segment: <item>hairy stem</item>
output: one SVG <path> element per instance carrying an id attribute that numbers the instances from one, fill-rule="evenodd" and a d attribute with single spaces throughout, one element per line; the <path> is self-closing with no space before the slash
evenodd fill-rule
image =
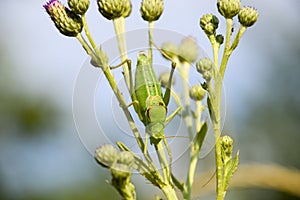
<path id="1" fill-rule="evenodd" d="M 90 33 L 86 19 L 86 15 L 85 14 L 83 15 L 82 16 L 83 25 L 85 33 L 93 49 L 96 53 L 98 53 L 98 49 Z"/>
<path id="2" fill-rule="evenodd" d="M 119 50 L 120 55 L 122 60 L 121 61 L 127 60 L 128 59 L 127 54 L 126 40 L 125 33 L 125 21 L 124 17 L 120 17 L 113 20 L 114 27 L 117 39 Z M 123 69 L 125 81 L 126 84 L 128 89 L 130 88 L 130 84 L 129 71 L 127 63 L 123 65 Z"/>

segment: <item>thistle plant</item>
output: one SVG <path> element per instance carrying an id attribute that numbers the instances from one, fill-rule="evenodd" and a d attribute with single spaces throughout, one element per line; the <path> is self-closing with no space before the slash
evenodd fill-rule
<path id="1" fill-rule="evenodd" d="M 138 156 L 121 141 L 114 144 L 104 144 L 95 150 L 95 159 L 101 166 L 110 170 L 112 178 L 110 183 L 116 189 L 123 199 L 132 200 L 136 199 L 135 185 L 130 181 L 133 170 L 138 172 L 163 193 L 166 199 L 175 200 L 181 195 L 184 199 L 190 200 L 192 196 L 192 188 L 201 149 L 209 128 L 208 124 L 212 124 L 213 128 L 215 143 L 216 177 L 217 183 L 216 188 L 217 200 L 224 199 L 231 179 L 238 166 L 238 152 L 233 157 L 233 139 L 227 135 L 221 136 L 221 101 L 222 85 L 229 58 L 239 43 L 242 36 L 247 28 L 251 26 L 257 21 L 258 15 L 256 10 L 251 7 L 241 7 L 240 0 L 217 0 L 217 9 L 226 22 L 226 31 L 225 36 L 217 33 L 220 21 L 214 14 L 205 14 L 200 19 L 200 27 L 211 43 L 213 54 L 213 60 L 208 57 L 199 58 L 199 47 L 194 38 L 190 36 L 183 38 L 179 45 L 169 42 L 163 43 L 161 47 L 157 46 L 154 40 L 154 22 L 160 19 L 164 9 L 163 0 L 142 0 L 140 10 L 141 18 L 148 23 L 148 49 L 148 53 L 140 52 L 137 56 L 136 73 L 132 75 L 132 63 L 127 54 L 126 42 L 125 18 L 130 16 L 132 7 L 130 0 L 97 0 L 98 9 L 103 17 L 113 22 L 119 50 L 121 63 L 116 66 L 111 66 L 106 52 L 94 42 L 88 27 L 85 14 L 88 10 L 90 5 L 89 0 L 68 0 L 69 9 L 57 0 L 51 0 L 43 6 L 60 33 L 66 36 L 76 38 L 90 57 L 92 65 L 102 71 L 123 112 L 142 155 Z M 165 135 L 165 127 L 176 116 L 181 117 L 185 124 L 186 130 L 182 135 L 186 134 L 190 141 L 188 170 L 185 181 L 179 180 L 172 168 L 173 156 Z M 153 69 L 153 47 L 158 49 L 163 57 L 170 62 L 171 66 L 169 71 L 161 74 L 158 78 Z M 123 76 L 132 102 L 126 102 L 123 94 L 128 91 L 122 91 L 118 85 L 112 71 L 121 66 L 123 67 Z M 203 82 L 190 87 L 188 83 L 190 76 L 190 71 L 194 68 L 198 73 L 199 78 L 203 77 Z M 173 90 L 174 81 L 173 77 L 176 70 L 180 77 L 183 90 L 180 94 Z M 238 17 L 241 26 L 235 36 L 231 33 L 233 17 Z M 168 113 L 169 100 L 174 99 L 178 107 L 173 113 Z M 145 128 L 145 140 L 137 127 L 137 120 L 141 121 Z M 149 144 L 155 148 L 156 156 L 149 154 Z M 207 109 L 209 113 L 209 119 L 203 119 L 203 112 Z M 223 44 L 223 54 L 219 60 L 219 52 Z M 159 167 L 154 163 L 155 156 L 159 160 Z M 129 106 L 133 106 L 134 110 L 129 110 Z M 136 120 L 133 116 L 138 116 Z"/>

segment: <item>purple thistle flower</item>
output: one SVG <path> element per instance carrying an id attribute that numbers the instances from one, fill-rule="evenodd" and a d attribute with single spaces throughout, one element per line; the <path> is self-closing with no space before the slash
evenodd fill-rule
<path id="1" fill-rule="evenodd" d="M 64 5 L 57 0 L 51 0 L 43 6 L 51 18 L 58 30 L 64 35 L 72 37 L 75 37 L 82 31 L 83 25 L 81 17 L 77 15 L 64 6 Z"/>

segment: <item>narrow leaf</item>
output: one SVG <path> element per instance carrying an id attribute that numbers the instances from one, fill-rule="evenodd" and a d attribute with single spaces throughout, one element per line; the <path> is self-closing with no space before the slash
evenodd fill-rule
<path id="1" fill-rule="evenodd" d="M 207 132 L 208 127 L 206 122 L 204 122 L 199 132 L 197 132 L 194 142 L 196 147 L 197 147 L 198 152 L 201 148 Z"/>

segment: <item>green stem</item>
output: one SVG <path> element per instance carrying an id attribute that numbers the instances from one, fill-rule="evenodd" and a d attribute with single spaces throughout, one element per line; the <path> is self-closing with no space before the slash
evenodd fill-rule
<path id="1" fill-rule="evenodd" d="M 120 17 L 120 18 L 113 19 L 113 22 L 116 35 L 119 49 L 119 52 L 121 57 L 121 61 L 127 60 L 128 57 L 127 56 L 126 39 L 125 34 L 125 21 L 124 17 Z M 130 84 L 129 71 L 129 66 L 126 64 L 124 64 L 123 67 L 125 82 L 127 86 L 128 90 L 130 88 Z"/>
<path id="2" fill-rule="evenodd" d="M 230 49 L 230 39 L 232 28 L 232 19 L 226 19 L 226 32 L 225 45 L 222 59 L 219 72 L 221 79 L 223 80 L 226 68 L 228 61 L 229 58 L 232 52 Z"/>
<path id="3" fill-rule="evenodd" d="M 237 46 L 241 38 L 246 30 L 246 27 L 242 26 L 241 26 L 232 44 L 230 48 L 231 53 Z"/>
<path id="4" fill-rule="evenodd" d="M 194 177 L 198 160 L 198 156 L 199 152 L 195 151 L 194 146 L 194 144 L 192 144 L 191 147 L 190 158 L 190 162 L 189 167 L 188 174 L 186 182 L 186 186 L 184 191 L 183 194 L 185 200 L 190 200 L 191 198 L 191 188 L 193 184 L 194 180 Z"/>
<path id="5" fill-rule="evenodd" d="M 160 141 L 156 144 L 155 143 L 155 147 L 157 154 L 162 170 L 163 176 L 166 183 L 171 184 L 170 179 L 171 181 L 171 175 L 170 170 L 166 156 L 163 145 L 163 141 L 162 140 Z"/>
<path id="6" fill-rule="evenodd" d="M 221 129 L 220 118 L 220 111 L 222 88 L 222 81 L 223 81 L 226 68 L 229 58 L 233 51 L 237 46 L 239 42 L 239 41 L 246 29 L 246 28 L 242 26 L 239 30 L 231 46 L 230 45 L 230 39 L 232 24 L 232 20 L 230 19 L 226 19 L 227 25 L 226 34 L 226 38 L 224 51 L 220 67 L 220 69 L 219 73 L 215 73 L 214 77 L 215 83 L 215 97 L 213 103 L 213 109 L 216 117 L 213 121 L 213 125 L 214 129 L 216 145 L 215 150 L 216 162 L 217 170 L 216 168 L 217 174 L 217 200 L 223 200 L 225 197 L 226 193 L 226 189 L 225 182 L 223 174 L 223 167 L 221 155 L 221 145 L 220 140 L 221 132 L 220 127 Z"/>
<path id="7" fill-rule="evenodd" d="M 168 200 L 176 200 L 178 199 L 176 193 L 174 189 L 171 185 L 164 185 L 166 186 L 162 186 L 161 189 L 164 194 Z"/>
<path id="8" fill-rule="evenodd" d="M 98 49 L 90 33 L 86 19 L 86 15 L 84 15 L 86 14 L 82 15 L 82 18 L 84 30 L 87 37 L 94 51 L 98 54 Z"/>
<path id="9" fill-rule="evenodd" d="M 193 127 L 191 113 L 190 103 L 189 88 L 188 82 L 189 78 L 189 74 L 190 64 L 186 62 L 184 62 L 181 69 L 179 71 L 182 78 L 183 83 L 183 93 L 184 103 L 183 116 L 187 127 L 190 140 L 192 140 L 193 136 Z"/>
<path id="10" fill-rule="evenodd" d="M 155 147 L 159 160 L 161 166 L 165 184 L 165 186 L 162 186 L 161 189 L 167 198 L 169 200 L 177 200 L 177 196 L 175 192 L 174 188 L 172 185 L 171 172 L 166 156 L 163 145 L 163 141 L 159 141 L 156 145 L 155 143 Z"/>
<path id="11" fill-rule="evenodd" d="M 217 43 L 215 35 L 211 35 L 210 34 L 209 39 L 212 45 L 213 50 L 214 62 L 214 71 L 218 71 L 218 63 L 219 47 L 220 47 L 219 43 Z"/>
<path id="12" fill-rule="evenodd" d="M 194 139 L 191 145 L 190 160 L 190 161 L 187 179 L 186 182 L 186 189 L 183 194 L 184 194 L 184 198 L 187 200 L 190 200 L 191 198 L 192 191 L 191 190 L 192 185 L 193 185 L 195 173 L 198 161 L 199 154 L 200 150 L 199 145 L 195 144 Z M 203 108 L 201 101 L 197 101 L 196 104 L 196 110 L 194 119 L 196 126 L 195 124 L 196 129 L 196 133 L 198 133 L 200 131 L 202 123 L 201 124 L 200 118 Z"/>
<path id="13" fill-rule="evenodd" d="M 88 55 L 91 56 L 92 60 L 96 60 L 97 58 L 95 57 L 97 57 L 94 51 L 93 50 L 88 44 L 82 36 L 81 32 L 80 35 L 79 33 L 76 37 L 81 44 L 82 46 L 85 50 Z"/>
<path id="14" fill-rule="evenodd" d="M 149 50 L 148 55 L 151 62 L 152 65 L 153 59 L 153 52 L 152 48 L 153 42 L 153 36 L 154 32 L 153 34 L 154 26 L 154 22 L 152 21 L 148 23 L 149 27 L 148 26 L 149 41 Z"/>

